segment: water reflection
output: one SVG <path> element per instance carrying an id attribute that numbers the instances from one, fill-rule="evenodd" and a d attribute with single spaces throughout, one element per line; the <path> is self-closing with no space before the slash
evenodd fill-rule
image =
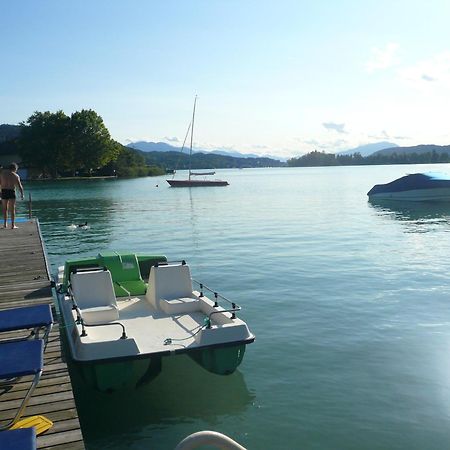
<path id="1" fill-rule="evenodd" d="M 111 241 L 113 229 L 112 224 L 112 218 L 115 210 L 114 203 L 109 199 L 102 198 L 88 199 L 60 199 L 56 198 L 49 200 L 38 200 L 33 202 L 33 215 L 39 218 L 43 233 L 46 238 L 47 251 L 51 258 L 51 262 L 56 265 L 62 264 L 66 258 L 72 255 L 80 256 L 98 253 L 103 248 L 108 248 Z M 88 228 L 68 227 L 72 224 L 79 224 L 88 222 Z"/>
<path id="2" fill-rule="evenodd" d="M 243 375 L 238 371 L 228 377 L 210 374 L 184 354 L 164 358 L 162 372 L 156 379 L 146 385 L 134 390 L 120 391 L 111 394 L 101 393 L 86 386 L 75 368 L 71 366 L 71 376 L 74 387 L 76 400 L 84 436 L 90 449 L 108 448 L 114 441 L 114 448 L 121 448 L 118 442 L 133 434 L 135 440 L 145 440 L 150 430 L 159 428 L 165 424 L 178 424 L 196 421 L 206 421 L 212 425 L 220 422 L 219 418 L 229 415 L 237 415 L 245 411 L 256 397 L 248 391 Z M 111 424 L 116 423 L 120 416 L 120 427 L 113 428 Z"/>
<path id="3" fill-rule="evenodd" d="M 412 226 L 411 231 L 420 232 L 425 232 L 433 230 L 435 226 L 450 226 L 450 203 L 446 202 L 416 202 L 406 201 L 384 200 L 369 200 L 368 203 L 370 207 L 374 209 L 375 213 L 379 216 L 389 219 L 394 219 L 403 222 Z"/>
<path id="4" fill-rule="evenodd" d="M 194 248 L 197 249 L 200 247 L 199 242 L 199 234 L 197 225 L 198 219 L 198 215 L 196 210 L 192 193 L 192 188 L 188 188 L 189 190 L 189 196 L 190 214 L 191 230 Z"/>

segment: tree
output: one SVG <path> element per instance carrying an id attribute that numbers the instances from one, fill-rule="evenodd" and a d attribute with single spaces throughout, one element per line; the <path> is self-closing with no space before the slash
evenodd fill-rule
<path id="1" fill-rule="evenodd" d="M 58 170 L 69 170 L 73 163 L 73 156 L 69 150 L 70 148 L 70 118 L 61 111 L 55 113 L 47 112 L 36 112 L 28 118 L 26 122 L 21 124 L 21 132 L 18 142 L 18 148 L 24 162 L 27 166 L 37 168 L 53 176 L 57 176 Z"/>
<path id="2" fill-rule="evenodd" d="M 160 167 L 154 165 L 152 166 L 146 166 L 144 156 L 133 149 L 123 146 L 119 143 L 116 142 L 119 152 L 117 159 L 109 163 L 103 168 L 101 172 L 106 175 L 116 175 L 121 177 L 152 176 L 161 175 L 165 174 L 165 170 Z"/>
<path id="3" fill-rule="evenodd" d="M 120 149 L 112 139 L 100 116 L 94 110 L 81 110 L 83 111 L 72 113 L 70 120 L 70 134 L 71 142 L 74 158 L 74 166 L 81 170 L 91 171 L 102 167 L 116 158 L 120 154 Z"/>
<path id="4" fill-rule="evenodd" d="M 43 172 L 44 176 L 49 175 L 56 178 L 60 173 L 90 172 L 102 167 L 116 158 L 120 152 L 120 147 L 111 138 L 109 132 L 105 126 L 101 117 L 94 110 L 83 110 L 73 113 L 69 118 L 62 110 L 55 113 L 48 112 L 35 112 L 25 123 L 21 123 L 21 132 L 18 142 L 19 150 L 24 162 L 28 167 L 37 169 Z"/>
<path id="5" fill-rule="evenodd" d="M 320 152 L 315 150 L 302 156 L 297 158 L 293 158 L 288 160 L 288 165 L 293 167 L 300 166 L 332 166 L 340 164 L 336 158 L 335 154 L 328 154 L 324 152 Z"/>

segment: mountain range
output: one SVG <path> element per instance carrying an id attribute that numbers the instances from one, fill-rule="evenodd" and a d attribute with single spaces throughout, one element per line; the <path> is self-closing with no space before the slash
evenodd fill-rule
<path id="1" fill-rule="evenodd" d="M 361 156 L 365 157 L 380 151 L 384 151 L 384 149 L 389 149 L 400 148 L 397 144 L 385 141 L 381 141 L 383 142 L 372 143 L 360 146 L 346 151 L 338 152 L 337 155 L 351 155 L 357 153 L 361 154 Z"/>
<path id="2" fill-rule="evenodd" d="M 181 147 L 177 147 L 163 142 L 135 141 L 137 142 L 132 142 L 126 145 L 127 147 L 131 148 L 145 152 L 162 152 L 173 151 L 177 152 L 181 151 Z M 268 155 L 248 154 L 241 153 L 237 151 L 233 150 L 227 150 L 221 149 L 213 150 L 209 150 L 199 148 L 193 149 L 193 153 L 215 154 L 216 155 L 228 156 L 236 158 L 267 158 L 277 160 L 283 162 L 287 159 L 279 156 Z M 188 149 L 183 150 L 187 153 Z"/>
<path id="3" fill-rule="evenodd" d="M 450 154 L 450 145 L 444 145 L 440 146 L 440 145 L 429 144 L 427 145 L 421 145 L 405 147 L 384 148 L 374 153 L 380 155 L 391 155 L 395 153 L 399 155 L 416 153 L 417 154 L 422 154 L 434 152 L 439 153 L 446 153 Z"/>
<path id="4" fill-rule="evenodd" d="M 145 152 L 156 152 L 181 151 L 181 148 L 162 142 L 135 141 L 126 145 L 128 147 Z M 373 154 L 378 151 L 399 146 L 397 144 L 385 141 L 368 144 L 344 151 L 338 152 L 339 155 L 349 155 L 359 153 L 364 157 Z M 236 158 L 268 158 L 284 162 L 288 160 L 279 156 L 251 154 L 246 154 L 236 151 L 220 149 L 212 151 L 198 148 L 193 151 L 193 153 L 216 154 L 216 155 L 229 156 Z M 186 149 L 186 155 L 188 150 Z"/>
<path id="5" fill-rule="evenodd" d="M 191 159 L 187 153 L 176 151 L 151 151 L 145 152 L 140 150 L 132 149 L 142 155 L 148 165 L 155 165 L 173 170 L 178 170 L 191 168 L 196 169 L 242 168 L 271 167 L 278 167 L 285 166 L 286 163 L 273 159 L 263 157 L 253 158 L 247 158 L 228 156 L 211 153 L 193 153 Z"/>

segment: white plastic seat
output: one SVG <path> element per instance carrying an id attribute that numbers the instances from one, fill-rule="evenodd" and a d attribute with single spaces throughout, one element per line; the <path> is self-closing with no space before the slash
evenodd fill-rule
<path id="1" fill-rule="evenodd" d="M 88 271 L 75 273 L 71 275 L 71 283 L 73 296 L 76 303 L 81 312 L 84 321 L 88 324 L 96 324 L 114 321 L 118 319 L 119 315 L 111 274 L 108 270 L 104 271 Z"/>
<path id="2" fill-rule="evenodd" d="M 151 268 L 149 279 L 148 288 L 146 296 L 148 300 L 155 308 L 159 308 L 167 314 L 179 314 L 193 312 L 199 310 L 199 300 L 193 293 L 192 283 L 189 266 L 180 264 L 178 265 L 162 265 Z"/>

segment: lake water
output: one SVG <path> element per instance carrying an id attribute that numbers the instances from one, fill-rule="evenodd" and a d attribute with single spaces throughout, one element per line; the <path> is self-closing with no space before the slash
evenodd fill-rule
<path id="1" fill-rule="evenodd" d="M 450 205 L 375 205 L 368 203 L 366 193 L 374 184 L 387 182 L 407 173 L 435 170 L 450 171 L 449 165 L 399 166 L 219 170 L 219 176 L 231 182 L 229 187 L 180 189 L 169 188 L 164 177 L 126 180 L 97 180 L 78 182 L 28 183 L 24 188 L 32 193 L 34 214 L 39 218 L 53 270 L 73 255 L 94 255 L 103 250 L 126 250 L 166 254 L 171 260 L 187 259 L 194 276 L 244 307 L 241 314 L 257 337 L 255 343 L 248 346 L 242 365 L 234 375 L 223 377 L 209 374 L 184 355 L 166 358 L 160 376 L 142 389 L 105 395 L 85 388 L 79 380 L 74 380 L 81 422 L 88 449 L 172 449 L 186 435 L 206 428 L 225 433 L 250 449 L 449 449 L 450 445 Z M 70 230 L 66 226 L 88 221 L 88 230 Z"/>

